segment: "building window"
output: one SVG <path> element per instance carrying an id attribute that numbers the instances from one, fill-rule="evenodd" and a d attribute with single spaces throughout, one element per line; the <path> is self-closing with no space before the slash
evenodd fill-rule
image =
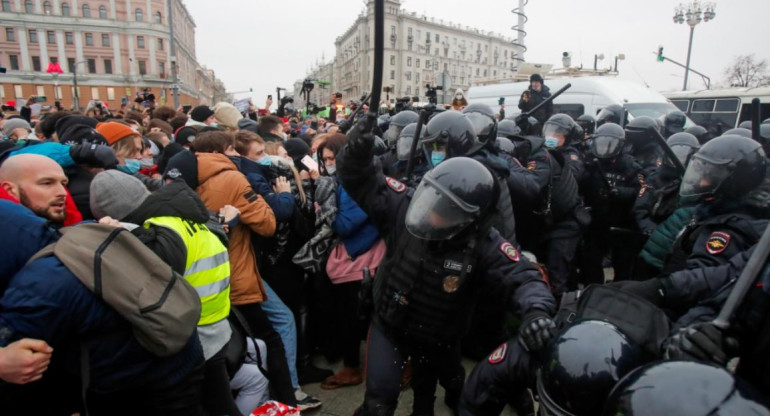
<path id="1" fill-rule="evenodd" d="M 165 63 L 163 62 L 159 62 L 159 70 L 160 76 L 161 78 L 165 78 Z"/>
<path id="2" fill-rule="evenodd" d="M 98 71 L 96 71 L 96 66 L 95 59 L 91 58 L 87 59 L 88 72 L 92 74 L 94 74 Z"/>
<path id="3" fill-rule="evenodd" d="M 407 66 L 410 67 L 412 66 L 412 59 L 411 57 L 407 57 Z"/>
<path id="4" fill-rule="evenodd" d="M 420 83 L 420 74 L 419 72 L 415 72 L 415 78 L 416 82 Z"/>
<path id="5" fill-rule="evenodd" d="M 14 89 L 15 97 L 20 98 L 23 96 L 22 86 L 20 85 L 14 85 Z"/>
<path id="6" fill-rule="evenodd" d="M 158 38 L 158 50 L 164 50 L 164 43 L 162 38 Z"/>
<path id="7" fill-rule="evenodd" d="M 65 42 L 67 45 L 71 45 L 74 43 L 73 36 L 73 32 L 65 32 Z"/>
<path id="8" fill-rule="evenodd" d="M 70 7 L 68 3 L 62 3 L 61 8 L 61 12 L 62 16 L 70 16 Z"/>
<path id="9" fill-rule="evenodd" d="M 421 63 L 419 58 L 416 58 L 415 65 L 416 68 L 420 68 L 420 65 Z"/>
<path id="10" fill-rule="evenodd" d="M 42 71 L 41 70 L 41 64 L 40 57 L 38 56 L 32 56 L 33 70 L 33 71 L 38 72 Z"/>
<path id="11" fill-rule="evenodd" d="M 110 35 L 108 34 L 102 34 L 102 46 L 107 47 L 111 46 L 110 45 Z"/>
<path id="12" fill-rule="evenodd" d="M 113 72 L 112 64 L 112 60 L 110 59 L 104 59 L 104 63 L 105 73 L 108 74 L 112 74 Z"/>
<path id="13" fill-rule="evenodd" d="M 89 46 L 93 46 L 93 37 L 92 33 L 86 33 L 85 35 L 86 45 Z"/>
<path id="14" fill-rule="evenodd" d="M 406 89 L 406 90 L 405 94 L 407 95 L 411 95 L 411 86 L 407 86 Z"/>
<path id="15" fill-rule="evenodd" d="M 393 80 L 395 79 L 395 72 L 396 71 L 392 70 L 390 72 L 390 79 Z"/>
<path id="16" fill-rule="evenodd" d="M 405 77 L 407 81 L 411 81 L 411 72 L 406 72 Z"/>
<path id="17" fill-rule="evenodd" d="M 37 32 L 35 29 L 31 29 L 28 31 L 29 35 L 29 42 L 32 43 L 38 43 L 38 39 Z"/>
<path id="18" fill-rule="evenodd" d="M 137 39 L 137 47 L 142 49 L 145 48 L 145 43 L 144 36 L 138 36 Z"/>
<path id="19" fill-rule="evenodd" d="M 143 20 L 143 11 L 139 8 L 138 7 L 135 11 L 135 20 L 138 22 L 142 22 Z"/>
<path id="20" fill-rule="evenodd" d="M 391 55 L 390 58 L 390 63 L 391 65 L 395 65 L 396 63 L 396 59 L 395 55 Z"/>
<path id="21" fill-rule="evenodd" d="M 2 0 L 2 11 L 5 12 L 11 12 L 11 7 L 10 0 Z"/>
<path id="22" fill-rule="evenodd" d="M 102 4 L 99 8 L 99 18 L 102 19 L 107 19 L 107 10 L 105 6 L 103 5 Z"/>
<path id="23" fill-rule="evenodd" d="M 67 58 L 67 63 L 68 71 L 72 73 L 76 72 L 75 71 L 75 59 L 73 58 Z"/>
<path id="24" fill-rule="evenodd" d="M 18 72 L 19 68 L 18 55 L 9 55 L 10 67 L 11 70 L 17 70 Z"/>
<path id="25" fill-rule="evenodd" d="M 45 90 L 44 86 L 39 85 L 37 86 L 36 87 L 36 95 L 41 96 L 45 96 Z"/>
<path id="26" fill-rule="evenodd" d="M 440 36 L 439 34 L 435 34 L 435 41 L 437 44 L 440 40 Z"/>
<path id="27" fill-rule="evenodd" d="M 84 4 L 82 7 L 82 16 L 85 17 L 90 18 L 91 16 L 90 7 L 88 4 Z"/>
<path id="28" fill-rule="evenodd" d="M 33 2 L 30 0 L 26 0 L 25 3 L 25 11 L 27 14 L 31 14 L 35 12 L 34 11 Z"/>
<path id="29" fill-rule="evenodd" d="M 16 41 L 15 32 L 14 28 L 6 28 L 6 40 L 10 42 Z"/>
<path id="30" fill-rule="evenodd" d="M 52 14 L 52 6 L 50 2 L 49 1 L 45 1 L 43 4 L 43 12 L 48 15 Z"/>
<path id="31" fill-rule="evenodd" d="M 107 90 L 107 100 L 115 100 L 115 89 L 112 87 L 108 87 Z"/>
<path id="32" fill-rule="evenodd" d="M 99 88 L 97 87 L 91 87 L 91 98 L 94 100 L 98 100 L 100 99 L 99 94 Z"/>
<path id="33" fill-rule="evenodd" d="M 139 71 L 140 75 L 146 75 L 147 71 L 146 70 L 146 61 L 142 60 L 140 60 L 138 61 Z"/>
<path id="34" fill-rule="evenodd" d="M 158 24 L 162 24 L 162 15 L 160 11 L 159 11 L 155 13 L 155 22 Z"/>
<path id="35" fill-rule="evenodd" d="M 56 42 L 55 32 L 53 31 L 47 31 L 47 43 L 50 44 L 55 44 Z"/>
<path id="36" fill-rule="evenodd" d="M 430 67 L 430 60 L 426 59 L 425 64 L 425 69 L 429 69 Z"/>

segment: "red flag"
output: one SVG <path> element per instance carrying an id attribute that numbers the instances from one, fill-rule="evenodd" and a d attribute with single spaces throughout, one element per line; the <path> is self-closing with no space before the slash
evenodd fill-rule
<path id="1" fill-rule="evenodd" d="M 59 74 L 63 73 L 63 72 L 58 62 L 49 62 L 48 68 L 47 68 L 46 72 L 49 73 L 54 73 Z"/>

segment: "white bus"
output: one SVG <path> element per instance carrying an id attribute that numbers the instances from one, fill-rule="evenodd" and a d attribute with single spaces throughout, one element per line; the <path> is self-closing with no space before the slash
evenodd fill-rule
<path id="1" fill-rule="evenodd" d="M 692 91 L 668 92 L 663 93 L 669 100 L 695 122 L 708 130 L 715 137 L 725 131 L 736 127 L 743 121 L 751 119 L 751 101 L 755 98 L 759 98 L 761 112 L 760 121 L 770 117 L 770 87 L 758 87 L 756 88 L 738 88 Z"/>
<path id="2" fill-rule="evenodd" d="M 618 104 L 624 106 L 627 110 L 631 119 L 640 116 L 646 116 L 658 118 L 677 108 L 666 99 L 663 95 L 656 91 L 634 82 L 613 77 L 592 76 L 588 77 L 560 78 L 546 79 L 544 83 L 550 88 L 552 94 L 568 83 L 572 83 L 572 87 L 554 100 L 554 113 L 565 113 L 575 118 L 584 114 L 589 114 L 595 116 L 605 107 L 611 104 Z M 529 86 L 529 81 L 471 87 L 467 95 L 469 103 L 484 103 L 489 105 L 494 109 L 498 108 L 498 102 L 501 97 L 505 98 L 506 114 L 519 113 L 518 105 L 521 95 Z M 688 121 L 688 127 L 693 122 Z"/>

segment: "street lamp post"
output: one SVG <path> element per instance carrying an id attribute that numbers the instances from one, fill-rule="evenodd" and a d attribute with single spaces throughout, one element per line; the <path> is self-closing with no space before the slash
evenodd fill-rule
<path id="1" fill-rule="evenodd" d="M 73 100 L 74 107 L 76 111 L 80 111 L 79 100 L 79 93 L 77 79 L 77 67 L 79 64 L 86 63 L 88 60 L 84 60 L 75 63 L 72 68 L 73 78 L 73 85 L 74 89 Z"/>
<path id="2" fill-rule="evenodd" d="M 712 3 L 702 3 L 697 0 L 693 0 L 686 4 L 682 2 L 675 10 L 675 14 L 673 18 L 675 23 L 682 24 L 686 22 L 690 27 L 690 32 L 689 41 L 685 71 L 683 90 L 687 90 L 688 79 L 690 68 L 690 63 L 694 29 L 696 25 L 703 21 L 707 22 L 711 20 L 715 17 L 715 5 Z"/>

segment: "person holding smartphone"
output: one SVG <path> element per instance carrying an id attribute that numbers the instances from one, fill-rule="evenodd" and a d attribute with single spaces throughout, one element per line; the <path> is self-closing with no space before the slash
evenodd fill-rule
<path id="1" fill-rule="evenodd" d="M 519 109 L 523 112 L 529 111 L 551 96 L 549 87 L 544 85 L 544 80 L 540 74 L 532 74 L 530 78 L 530 87 L 523 92 L 518 105 Z M 548 103 L 530 115 L 538 120 L 540 127 L 553 115 L 553 102 Z"/>

